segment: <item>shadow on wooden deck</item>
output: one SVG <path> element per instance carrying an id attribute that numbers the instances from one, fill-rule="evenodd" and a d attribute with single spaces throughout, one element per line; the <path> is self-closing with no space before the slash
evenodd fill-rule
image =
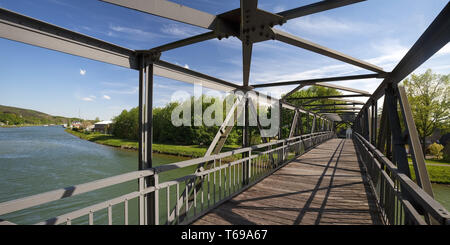
<path id="1" fill-rule="evenodd" d="M 311 225 L 334 224 L 382 224 L 374 199 L 369 186 L 364 177 L 365 172 L 357 159 L 353 141 L 344 139 L 331 139 L 306 153 L 252 187 L 216 208 L 193 223 L 201 225 L 226 225 L 230 224 L 249 225 L 297 225 L 302 224 Z"/>

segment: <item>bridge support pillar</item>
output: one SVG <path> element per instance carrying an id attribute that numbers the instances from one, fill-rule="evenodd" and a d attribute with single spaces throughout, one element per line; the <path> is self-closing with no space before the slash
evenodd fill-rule
<path id="1" fill-rule="evenodd" d="M 152 101 L 153 97 L 153 57 L 149 57 L 148 55 L 141 55 L 140 58 L 139 81 L 139 148 L 138 156 L 139 164 L 139 170 L 147 169 L 152 167 L 152 124 L 153 126 L 152 117 L 152 109 L 153 105 Z M 158 208 L 158 195 L 153 192 L 139 198 L 139 224 L 158 224 L 158 216 L 154 213 Z M 139 181 L 139 189 L 141 192 L 143 188 L 149 187 L 155 185 L 155 176 L 151 176 Z"/>

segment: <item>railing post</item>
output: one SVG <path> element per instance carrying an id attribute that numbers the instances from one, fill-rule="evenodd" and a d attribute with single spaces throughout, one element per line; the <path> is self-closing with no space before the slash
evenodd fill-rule
<path id="1" fill-rule="evenodd" d="M 282 135 L 283 122 L 282 117 L 282 110 L 283 110 L 282 106 L 282 102 L 280 100 L 279 105 L 279 133 L 278 138 L 279 140 L 283 138 Z"/>
<path id="2" fill-rule="evenodd" d="M 155 225 L 159 225 L 159 190 L 158 186 L 159 182 L 159 174 L 155 171 L 153 178 L 153 184 L 155 188 L 154 195 L 154 203 L 153 201 L 154 207 L 154 213 L 153 211 L 154 216 L 154 220 L 153 224 Z"/>

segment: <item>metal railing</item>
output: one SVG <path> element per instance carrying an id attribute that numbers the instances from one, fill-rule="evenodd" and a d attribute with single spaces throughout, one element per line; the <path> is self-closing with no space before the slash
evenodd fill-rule
<path id="1" fill-rule="evenodd" d="M 431 219 L 433 219 L 439 224 L 446 225 L 450 224 L 449 218 L 450 218 L 449 212 L 405 174 L 401 173 L 393 163 L 361 135 L 355 132 L 352 140 L 354 140 L 358 156 L 363 163 L 367 171 L 371 187 L 376 199 L 383 220 L 386 224 L 397 225 L 412 224 L 421 225 L 431 224 Z"/>
<path id="2" fill-rule="evenodd" d="M 107 216 L 108 224 L 112 225 L 113 207 L 120 204 L 124 206 L 123 212 L 125 225 L 129 224 L 129 207 L 128 203 L 132 200 L 137 199 L 139 204 L 137 213 L 139 224 L 143 225 L 149 223 L 146 219 L 146 196 L 153 193 L 155 197 L 153 205 L 155 215 L 154 224 L 189 224 L 204 214 L 253 185 L 283 166 L 291 160 L 324 141 L 334 137 L 334 132 L 329 131 L 309 134 L 230 151 L 205 157 L 168 164 L 144 170 L 131 172 L 87 183 L 73 186 L 1 203 L 0 204 L 0 219 L 4 215 L 63 199 L 105 188 L 138 179 L 138 190 L 127 194 L 42 221 L 36 224 L 44 225 L 71 224 L 74 219 L 86 217 L 89 225 L 94 224 L 94 216 L 96 212 L 107 210 Z M 195 166 L 204 163 L 212 163 L 212 167 L 199 172 L 172 179 L 159 184 L 159 176 L 170 171 Z M 192 179 L 202 179 L 199 191 L 191 185 L 187 184 Z M 154 177 L 154 185 L 149 187 L 144 186 L 145 178 Z M 182 204 L 179 200 L 181 188 L 186 188 L 186 198 Z M 189 197 L 190 190 L 194 190 Z"/>

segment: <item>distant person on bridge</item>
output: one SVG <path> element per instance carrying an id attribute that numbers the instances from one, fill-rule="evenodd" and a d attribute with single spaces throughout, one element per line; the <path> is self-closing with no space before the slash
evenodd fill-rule
<path id="1" fill-rule="evenodd" d="M 351 138 L 352 134 L 352 130 L 349 126 L 346 131 L 346 138 L 349 139 Z"/>

